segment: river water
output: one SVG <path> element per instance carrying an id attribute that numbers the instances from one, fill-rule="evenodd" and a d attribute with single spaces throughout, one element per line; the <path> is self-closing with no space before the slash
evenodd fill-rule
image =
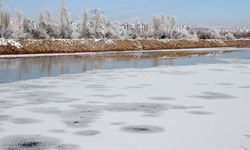
<path id="1" fill-rule="evenodd" d="M 88 55 L 82 56 L 27 57 L 23 58 L 0 59 L 0 150 L 7 150 L 101 150 L 207 150 L 246 150 L 250 148 L 250 50 L 245 49 L 234 53 L 174 58 L 145 58 L 141 54 L 134 57 L 116 57 Z"/>
<path id="2" fill-rule="evenodd" d="M 84 55 L 62 56 L 51 56 L 35 57 L 13 58 L 4 58 L 0 59 L 0 83 L 11 82 L 20 80 L 37 79 L 41 77 L 56 76 L 64 74 L 73 74 L 82 73 L 90 70 L 105 69 L 111 69 L 134 68 L 149 68 L 163 65 L 164 66 L 189 65 L 193 65 L 203 63 L 211 64 L 214 63 L 228 63 L 222 60 L 224 58 L 230 58 L 249 59 L 250 55 L 250 50 L 243 49 L 245 50 L 236 53 L 232 53 L 220 55 L 216 55 L 193 57 L 165 58 L 143 58 L 144 54 L 136 53 L 130 57 L 118 56 L 110 56 L 112 55 L 103 56 L 92 54 L 94 55 Z"/>

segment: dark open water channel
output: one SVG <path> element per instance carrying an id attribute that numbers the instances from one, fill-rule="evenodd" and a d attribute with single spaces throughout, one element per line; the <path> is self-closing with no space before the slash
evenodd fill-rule
<path id="1" fill-rule="evenodd" d="M 130 68 L 147 68 L 154 67 L 162 65 L 170 66 L 181 65 L 194 65 L 204 63 L 229 63 L 223 59 L 237 58 L 238 59 L 250 59 L 250 49 L 244 49 L 244 50 L 232 53 L 220 54 L 205 56 L 182 57 L 176 58 L 143 58 L 144 53 L 129 57 L 121 57 L 93 55 L 57 56 L 32 57 L 18 58 L 4 58 L 0 59 L 0 83 L 12 82 L 15 81 L 33 79 L 37 79 L 41 77 L 56 76 L 63 74 L 71 74 L 82 73 L 90 70 L 101 69 L 107 69 Z"/>

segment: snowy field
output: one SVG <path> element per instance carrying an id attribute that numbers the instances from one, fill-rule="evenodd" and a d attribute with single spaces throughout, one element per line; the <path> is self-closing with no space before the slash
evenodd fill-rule
<path id="1" fill-rule="evenodd" d="M 91 70 L 85 73 L 70 75 L 63 75 L 56 77 L 45 77 L 38 79 L 22 81 L 0 84 L 0 150 L 7 150 L 122 150 L 250 150 L 250 59 L 227 59 L 227 63 L 190 65 L 182 66 L 160 66 L 151 68 L 135 69 Z"/>

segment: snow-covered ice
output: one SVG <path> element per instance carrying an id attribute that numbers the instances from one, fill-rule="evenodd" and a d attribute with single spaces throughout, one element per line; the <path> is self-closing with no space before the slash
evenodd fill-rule
<path id="1" fill-rule="evenodd" d="M 239 150 L 250 149 L 250 65 L 249 60 L 239 59 L 227 59 L 231 63 L 219 64 L 206 64 L 182 66 L 164 66 L 142 69 L 95 70 L 80 74 L 70 75 L 62 75 L 58 77 L 48 77 L 39 79 L 0 84 L 0 149 L 17 148 L 24 150 L 32 148 L 58 150 L 72 150 L 76 149 L 85 150 L 188 150 Z"/>

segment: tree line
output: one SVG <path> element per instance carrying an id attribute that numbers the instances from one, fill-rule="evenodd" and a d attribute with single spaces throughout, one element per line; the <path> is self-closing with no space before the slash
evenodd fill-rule
<path id="1" fill-rule="evenodd" d="M 21 11 L 17 11 L 15 17 L 11 17 L 10 12 L 4 9 L 2 5 L 2 0 L 0 0 L 0 38 L 27 39 L 105 39 L 145 39 L 149 38 L 160 39 L 189 39 L 193 40 L 202 39 L 228 39 L 241 38 L 241 34 L 229 32 L 220 32 L 217 30 L 209 28 L 200 28 L 184 26 L 178 26 L 175 18 L 164 14 L 158 15 L 153 17 L 151 23 L 146 24 L 136 20 L 130 23 L 124 23 L 112 21 L 109 21 L 100 10 L 96 9 L 91 11 L 87 9 L 82 10 L 80 19 L 74 20 L 70 17 L 70 13 L 65 0 L 60 0 L 60 13 L 58 20 L 54 20 L 49 10 L 47 9 L 43 10 L 36 19 L 30 19 L 24 16 Z M 246 36 L 245 32 L 244 36 Z"/>

